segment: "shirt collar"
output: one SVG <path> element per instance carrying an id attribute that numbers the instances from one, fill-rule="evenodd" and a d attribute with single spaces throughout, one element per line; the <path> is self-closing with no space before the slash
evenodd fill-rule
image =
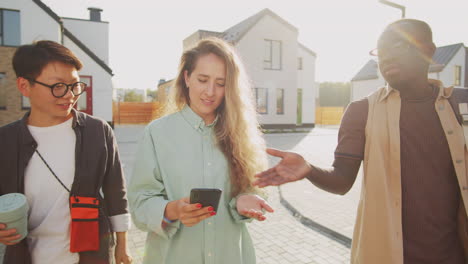
<path id="1" fill-rule="evenodd" d="M 74 129 L 77 125 L 81 126 L 84 126 L 85 124 L 84 120 L 85 116 L 84 114 L 74 109 L 73 108 L 71 112 L 73 116 L 72 128 L 73 127 Z M 27 124 L 27 120 L 30 114 L 30 111 L 29 111 L 22 117 L 21 121 L 24 127 L 25 126 L 26 128 Z"/>
<path id="2" fill-rule="evenodd" d="M 387 83 L 385 87 L 385 91 L 381 96 L 378 101 L 381 102 L 385 100 L 391 93 L 395 92 L 399 93 L 397 92 L 399 91 L 393 88 Z"/>
<path id="3" fill-rule="evenodd" d="M 85 126 L 85 121 L 84 123 L 85 115 L 85 114 L 74 109 L 72 109 L 73 119 L 72 127 L 74 128 L 78 125 L 79 126 Z"/>
<path id="4" fill-rule="evenodd" d="M 429 83 L 438 87 L 439 87 L 439 90 L 437 98 L 439 98 L 437 99 L 443 98 L 447 99 L 450 98 L 453 92 L 453 86 L 447 87 L 443 87 L 442 81 L 431 79 L 430 78 Z"/>
<path id="5" fill-rule="evenodd" d="M 211 124 L 207 125 L 205 125 L 204 120 L 198 115 L 187 105 L 185 105 L 183 109 L 182 108 L 181 113 L 184 118 L 191 126 L 192 127 L 197 130 L 202 130 L 206 127 L 207 128 L 211 128 L 215 126 L 218 120 L 219 116 L 217 115 L 215 119 Z"/>
<path id="6" fill-rule="evenodd" d="M 450 87 L 444 88 L 442 82 L 438 80 L 432 79 L 428 79 L 428 84 L 431 85 L 438 87 L 438 94 L 437 98 L 440 99 L 441 97 L 445 98 L 449 98 L 451 95 L 453 91 L 453 87 Z M 381 96 L 379 100 L 379 102 L 381 102 L 387 98 L 391 93 L 399 93 L 399 91 L 393 88 L 387 83 L 386 88 L 385 86 L 385 91 Z"/>
<path id="7" fill-rule="evenodd" d="M 27 127 L 27 120 L 30 114 L 29 110 L 23 117 L 20 121 L 21 125 L 22 132 L 21 133 L 23 138 L 23 142 L 26 144 L 32 144 L 36 145 L 35 141 Z M 72 110 L 73 120 L 72 124 L 72 128 L 74 128 L 77 126 L 85 126 L 84 117 L 85 119 L 85 114 L 82 113 L 73 109 Z"/>

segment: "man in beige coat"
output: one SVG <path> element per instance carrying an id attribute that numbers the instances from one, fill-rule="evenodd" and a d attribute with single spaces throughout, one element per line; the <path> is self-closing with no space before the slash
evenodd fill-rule
<path id="1" fill-rule="evenodd" d="M 464 242 L 467 238 L 466 211 L 468 207 L 467 154 L 460 110 L 467 107 L 468 91 L 455 91 L 452 87 L 444 88 L 440 82 L 428 79 L 428 69 L 435 51 L 431 29 L 425 22 L 412 19 L 402 19 L 388 25 L 380 36 L 377 47 L 380 71 L 388 84 L 365 98 L 351 103 L 344 114 L 340 128 L 333 167 L 328 169 L 319 168 L 308 163 L 299 154 L 269 149 L 268 154 L 282 158 L 276 166 L 257 175 L 256 186 L 278 185 L 306 178 L 320 188 L 333 193 L 344 194 L 352 187 L 362 160 L 364 174 L 360 199 L 352 244 L 351 263 L 362 264 L 408 264 L 419 263 L 460 264 L 465 263 Z"/>

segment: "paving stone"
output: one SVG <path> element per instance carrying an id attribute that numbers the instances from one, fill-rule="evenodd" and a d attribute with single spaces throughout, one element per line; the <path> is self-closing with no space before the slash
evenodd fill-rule
<path id="1" fill-rule="evenodd" d="M 248 227 L 256 248 L 258 264 L 272 264 L 303 263 L 312 264 L 349 263 L 349 249 L 327 237 L 303 225 L 284 208 L 279 201 L 278 187 L 269 187 L 265 189 L 269 195 L 268 201 L 275 209 L 275 213 L 267 215 L 267 220 L 262 222 L 255 221 L 249 224 Z M 323 220 L 324 225 L 330 223 L 344 233 L 349 234 L 349 226 L 353 221 L 352 210 L 345 210 L 351 203 L 342 203 L 350 197 L 330 195 L 307 182 L 300 182 L 286 185 L 282 187 L 283 196 L 287 199 L 291 199 L 291 203 L 299 208 L 301 212 L 309 217 L 316 216 L 311 213 L 320 214 L 320 218 L 313 218 Z M 312 162 L 321 166 L 330 166 L 333 158 L 333 151 L 336 145 L 337 129 L 319 128 L 307 133 L 270 134 L 265 136 L 268 146 L 288 150 L 294 150 L 302 153 Z M 118 148 L 126 154 L 122 161 L 126 163 L 125 170 L 131 171 L 132 151 L 136 150 L 136 136 L 142 134 L 136 127 L 132 126 L 127 128 L 116 128 L 117 139 L 123 138 L 123 143 Z M 134 242 L 130 249 L 136 264 L 141 263 L 143 257 L 146 233 L 133 228 L 129 233 L 129 238 Z M 271 159 L 271 164 L 275 163 L 275 159 Z M 357 180 L 353 188 L 359 185 Z"/>

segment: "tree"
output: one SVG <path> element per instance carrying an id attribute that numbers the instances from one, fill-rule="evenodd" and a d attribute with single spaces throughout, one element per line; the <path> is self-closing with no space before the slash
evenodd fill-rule
<path id="1" fill-rule="evenodd" d="M 143 102 L 143 95 L 139 94 L 138 94 L 134 91 L 129 91 L 125 93 L 124 97 L 124 101 L 127 102 Z"/>
<path id="2" fill-rule="evenodd" d="M 325 107 L 340 107 L 340 106 L 344 107 L 348 105 L 350 101 L 350 94 L 351 82 L 324 82 L 320 83 L 319 100 L 320 106 Z"/>
<path id="3" fill-rule="evenodd" d="M 154 102 L 158 101 L 158 97 L 157 90 L 153 90 L 147 89 L 147 96 L 152 98 L 151 101 Z"/>

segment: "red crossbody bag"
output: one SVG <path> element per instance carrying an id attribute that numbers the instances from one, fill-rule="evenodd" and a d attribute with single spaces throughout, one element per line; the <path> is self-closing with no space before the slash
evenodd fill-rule
<path id="1" fill-rule="evenodd" d="M 99 250 L 99 199 L 92 197 L 71 196 L 70 199 L 71 221 L 70 246 L 70 252 L 94 251 Z"/>
<path id="2" fill-rule="evenodd" d="M 69 200 L 71 220 L 70 247 L 70 252 L 76 253 L 86 251 L 95 251 L 99 250 L 99 213 L 100 207 L 99 200 L 95 197 L 80 197 L 82 196 L 71 195 Z M 60 184 L 70 193 L 70 191 L 57 176 L 50 167 L 40 153 L 36 149 L 36 152 Z"/>

